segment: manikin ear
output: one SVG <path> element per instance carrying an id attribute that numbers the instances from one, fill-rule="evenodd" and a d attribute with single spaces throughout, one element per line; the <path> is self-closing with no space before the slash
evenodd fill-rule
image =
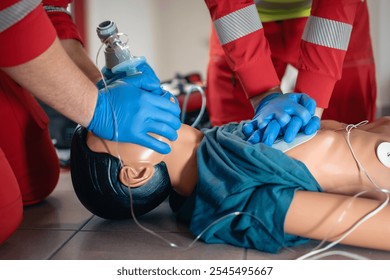
<path id="1" fill-rule="evenodd" d="M 152 164 L 146 163 L 141 163 L 143 164 L 126 165 L 122 167 L 119 174 L 119 178 L 122 184 L 123 184 L 129 187 L 136 187 L 140 186 L 144 184 L 153 176 L 154 172 L 154 167 Z"/>

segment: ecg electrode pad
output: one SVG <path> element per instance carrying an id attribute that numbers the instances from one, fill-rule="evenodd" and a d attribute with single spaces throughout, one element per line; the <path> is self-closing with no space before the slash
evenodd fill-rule
<path id="1" fill-rule="evenodd" d="M 389 168 L 390 168 L 390 142 L 382 142 L 377 148 L 377 156 L 381 163 L 385 166 Z"/>

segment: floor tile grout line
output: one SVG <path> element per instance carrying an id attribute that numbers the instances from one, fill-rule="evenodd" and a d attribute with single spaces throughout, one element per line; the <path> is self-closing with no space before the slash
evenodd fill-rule
<path id="1" fill-rule="evenodd" d="M 80 226 L 75 232 L 60 245 L 52 254 L 51 253 L 47 259 L 47 260 L 51 260 L 67 243 L 72 240 L 74 236 L 78 233 L 82 231 L 82 228 L 86 226 L 86 224 L 87 224 L 93 219 L 94 215 L 93 215 Z"/>
<path id="2" fill-rule="evenodd" d="M 243 260 L 247 260 L 248 250 L 249 249 L 244 248 L 243 259 Z"/>

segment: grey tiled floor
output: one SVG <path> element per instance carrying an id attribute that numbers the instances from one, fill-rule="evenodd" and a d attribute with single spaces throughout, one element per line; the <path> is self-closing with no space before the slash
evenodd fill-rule
<path id="1" fill-rule="evenodd" d="M 196 242 L 191 248 L 184 250 L 194 238 L 185 226 L 176 222 L 167 203 L 163 204 L 152 212 L 139 218 L 139 222 L 145 227 L 154 231 L 168 240 L 180 246 L 180 249 L 170 247 L 166 242 L 144 231 L 131 220 L 121 221 L 110 221 L 102 219 L 93 215 L 80 204 L 72 188 L 69 171 L 62 171 L 57 189 L 41 204 L 25 208 L 24 222 L 15 234 L 0 247 L 0 259 L 7 260 L 45 260 L 49 259 L 62 260 L 74 260 L 139 259 L 143 260 L 168 259 L 180 259 L 187 260 L 192 259 L 205 260 L 221 259 L 242 260 L 259 260 L 263 259 L 272 260 L 288 260 L 295 259 L 314 248 L 319 243 L 314 241 L 290 251 L 286 250 L 278 254 L 267 254 L 253 250 L 248 250 L 227 245 L 212 245 Z M 390 252 L 363 249 L 346 246 L 337 246 L 336 249 L 356 254 L 369 259 L 390 259 Z M 334 255 L 324 259 L 348 259 L 350 258 L 340 255 Z"/>

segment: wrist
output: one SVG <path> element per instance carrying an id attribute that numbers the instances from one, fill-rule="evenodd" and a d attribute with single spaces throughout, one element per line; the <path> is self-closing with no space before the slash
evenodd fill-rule
<path id="1" fill-rule="evenodd" d="M 103 94 L 101 93 L 104 89 L 102 90 L 98 90 L 96 98 L 96 100 L 93 104 L 95 105 L 91 107 L 92 109 L 91 113 L 90 114 L 91 117 L 89 123 L 85 127 L 89 130 L 93 132 L 96 128 L 97 124 L 97 119 L 99 112 L 100 108 L 101 109 L 103 101 Z"/>
<path id="2" fill-rule="evenodd" d="M 259 105 L 265 102 L 266 102 L 267 97 L 272 95 L 275 94 L 282 94 L 282 92 L 279 86 L 277 86 L 272 88 L 256 96 L 251 97 L 250 100 L 251 104 L 255 111 L 258 109 Z"/>
<path id="3" fill-rule="evenodd" d="M 321 119 L 322 115 L 324 111 L 324 108 L 316 107 L 315 114 L 313 114 Z"/>

